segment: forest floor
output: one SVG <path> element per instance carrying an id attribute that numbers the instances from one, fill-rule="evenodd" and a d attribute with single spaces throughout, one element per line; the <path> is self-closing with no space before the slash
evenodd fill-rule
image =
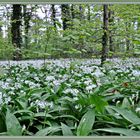
<path id="1" fill-rule="evenodd" d="M 47 63 L 54 63 L 58 65 L 58 64 L 62 65 L 63 64 L 70 64 L 70 62 L 74 62 L 91 63 L 97 65 L 101 64 L 100 63 L 100 59 L 46 59 L 45 61 L 41 59 L 36 60 L 32 59 L 33 60 L 23 60 L 19 61 L 7 60 L 1 60 L 0 63 L 1 66 L 8 65 L 24 65 L 22 66 L 32 65 L 36 67 L 40 67 L 45 64 L 44 63 L 44 62 Z M 140 58 L 129 58 L 125 59 L 115 58 L 113 59 L 107 59 L 107 63 L 110 63 L 111 65 L 113 64 L 119 66 L 125 66 L 136 65 L 140 66 Z"/>
<path id="2" fill-rule="evenodd" d="M 131 59 L 112 59 L 105 63 L 104 67 L 97 66 L 101 63 L 99 59 L 76 59 L 46 60 L 44 66 L 44 60 L 14 61 L 0 61 L 0 135 L 21 136 L 21 135 L 40 136 L 90 136 L 104 136 L 108 135 L 127 136 L 140 136 L 140 59 L 135 58 Z"/>

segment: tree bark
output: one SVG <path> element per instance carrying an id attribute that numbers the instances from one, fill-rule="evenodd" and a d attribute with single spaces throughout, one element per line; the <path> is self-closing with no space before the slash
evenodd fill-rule
<path id="1" fill-rule="evenodd" d="M 51 16 L 54 27 L 57 28 L 56 25 L 56 11 L 55 6 L 56 5 L 52 4 L 51 9 L 52 13 Z"/>
<path id="2" fill-rule="evenodd" d="M 87 5 L 88 11 L 88 15 L 86 16 L 88 16 L 87 18 L 90 22 L 91 16 L 91 12 L 90 5 Z"/>
<path id="3" fill-rule="evenodd" d="M 108 5 L 103 5 L 103 29 L 102 44 L 102 50 L 101 63 L 101 67 L 103 65 L 105 61 L 106 61 L 108 48 L 107 49 L 108 41 Z"/>
<path id="4" fill-rule="evenodd" d="M 112 52 L 114 52 L 113 37 L 112 34 L 112 29 L 110 29 L 109 32 L 109 50 Z M 113 12 L 110 8 L 109 11 L 108 16 L 109 22 L 109 26 L 112 26 L 114 21 L 113 14 L 114 16 L 114 10 Z"/>
<path id="5" fill-rule="evenodd" d="M 61 7 L 62 14 L 62 18 L 63 30 L 67 30 L 66 29 L 70 27 L 68 26 L 70 26 L 68 22 L 70 21 L 70 9 L 68 4 L 62 4 Z"/>
<path id="6" fill-rule="evenodd" d="M 75 11 L 73 3 L 71 6 L 71 16 L 73 20 L 75 17 Z"/>
<path id="7" fill-rule="evenodd" d="M 130 43 L 129 36 L 130 38 L 129 33 L 129 29 L 131 25 L 129 25 L 131 24 L 126 22 L 126 51 L 129 51 L 130 49 Z"/>
<path id="8" fill-rule="evenodd" d="M 21 25 L 21 6 L 20 4 L 17 4 L 13 5 L 13 11 L 12 18 L 11 29 L 12 39 L 12 43 L 15 48 L 15 51 L 13 55 L 13 59 L 16 60 L 21 60 L 22 56 L 21 51 L 21 42 L 22 44 L 21 31 L 20 27 Z"/>
<path id="9" fill-rule="evenodd" d="M 79 5 L 79 18 L 81 21 L 84 17 L 84 10 L 82 6 L 83 5 Z"/>
<path id="10" fill-rule="evenodd" d="M 28 11 L 27 10 L 27 6 L 25 5 L 23 5 L 23 10 L 24 14 L 23 12 L 24 22 L 25 36 L 25 47 L 28 48 L 29 40 L 28 36 L 29 34 L 30 22 L 32 14 L 32 8 L 30 12 Z"/>

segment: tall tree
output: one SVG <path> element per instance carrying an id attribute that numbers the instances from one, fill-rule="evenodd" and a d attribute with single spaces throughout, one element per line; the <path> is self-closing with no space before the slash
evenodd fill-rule
<path id="1" fill-rule="evenodd" d="M 51 6 L 51 13 L 52 11 L 51 18 L 54 26 L 56 29 L 56 12 L 55 5 L 53 3 Z"/>
<path id="2" fill-rule="evenodd" d="M 70 8 L 68 4 L 62 4 L 61 7 L 62 14 L 62 18 L 63 30 L 66 30 L 68 27 L 69 29 L 70 23 L 68 23 L 70 20 Z"/>
<path id="3" fill-rule="evenodd" d="M 73 20 L 75 17 L 75 9 L 73 8 L 75 8 L 73 3 L 72 5 L 71 3 L 71 16 Z"/>
<path id="4" fill-rule="evenodd" d="M 109 6 L 109 10 L 108 14 L 109 24 L 110 28 L 109 33 L 109 51 L 114 52 L 113 38 L 113 37 L 112 31 L 113 33 L 112 28 L 114 21 L 114 16 L 113 18 L 114 12 L 115 11 L 111 10 L 111 6 Z"/>
<path id="5" fill-rule="evenodd" d="M 30 12 L 27 8 L 27 5 L 23 5 L 23 10 L 24 24 L 25 38 L 24 43 L 26 48 L 28 48 L 29 40 L 28 35 L 29 37 L 30 20 L 31 20 L 33 7 L 32 6 Z"/>
<path id="6" fill-rule="evenodd" d="M 103 65 L 105 61 L 106 61 L 108 48 L 107 49 L 108 43 L 108 5 L 103 5 L 103 29 L 102 44 L 102 52 L 101 61 L 101 65 Z"/>
<path id="7" fill-rule="evenodd" d="M 90 5 L 87 5 L 88 12 L 87 17 L 87 18 L 90 22 L 91 16 L 91 12 Z"/>
<path id="8" fill-rule="evenodd" d="M 13 59 L 16 60 L 21 60 L 22 56 L 21 51 L 21 45 L 22 41 L 21 34 L 21 28 L 20 30 L 21 26 L 21 11 L 22 9 L 20 4 L 14 4 L 13 7 L 12 19 L 10 20 L 12 20 L 11 25 L 11 31 L 12 39 L 12 43 L 15 48 L 15 51 L 13 55 Z"/>
<path id="9" fill-rule="evenodd" d="M 81 21 L 84 17 L 84 9 L 82 5 L 80 3 L 79 8 L 79 18 Z"/>
<path id="10" fill-rule="evenodd" d="M 131 26 L 130 22 L 128 22 L 130 23 L 126 22 L 126 51 L 129 51 L 130 49 L 130 42 L 129 37 L 130 39 L 129 31 L 130 33 L 129 29 L 130 31 L 130 26 Z"/>

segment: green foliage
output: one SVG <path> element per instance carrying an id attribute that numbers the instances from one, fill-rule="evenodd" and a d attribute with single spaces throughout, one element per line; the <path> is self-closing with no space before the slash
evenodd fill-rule
<path id="1" fill-rule="evenodd" d="M 96 135 L 100 136 L 109 135 L 121 135 L 128 136 L 139 135 L 140 125 L 139 102 L 139 96 L 138 94 L 140 89 L 139 84 L 139 78 L 138 74 L 139 66 L 131 66 L 127 68 L 127 71 L 122 69 L 115 64 L 107 63 L 105 67 L 100 67 L 90 62 L 72 61 L 68 61 L 61 61 L 61 65 L 51 61 L 47 63 L 43 67 L 37 68 L 30 66 L 25 67 L 21 66 L 17 66 L 3 67 L 4 73 L 0 78 L 2 84 L 1 89 L 0 96 L 2 96 L 2 100 L 0 100 L 0 108 L 1 112 L 0 119 L 0 135 L 5 135 L 46 136 L 62 135 L 67 136 L 85 136 Z M 5 86 L 6 83 L 9 86 Z"/>
<path id="2" fill-rule="evenodd" d="M 12 59 L 13 56 L 14 48 L 11 43 L 9 43 L 5 38 L 4 40 L 1 36 L 0 38 L 0 59 Z"/>
<path id="3" fill-rule="evenodd" d="M 103 12 L 103 5 L 88 5 L 82 4 L 84 5 L 73 5 L 73 12 L 72 9 L 72 5 L 68 5 L 69 8 L 65 11 L 68 15 L 60 15 L 61 21 L 56 18 L 58 18 L 56 13 L 54 13 L 56 17 L 52 17 L 48 20 L 46 16 L 42 18 L 37 14 L 37 10 L 40 6 L 33 5 L 25 10 L 28 12 L 23 14 L 23 16 L 26 20 L 21 22 L 23 22 L 23 27 L 21 27 L 22 37 L 22 49 L 21 47 L 23 59 L 35 59 L 58 58 L 100 58 L 102 48 L 103 22 L 102 20 L 103 16 L 102 12 Z M 110 48 L 111 43 L 113 50 L 109 49 L 108 52 L 108 58 L 117 57 L 139 57 L 139 32 L 140 34 L 139 25 L 140 20 L 139 15 L 139 5 L 129 4 L 131 5 L 113 5 L 109 6 L 108 13 L 112 10 L 112 14 L 109 20 L 108 31 L 109 29 L 108 48 Z M 12 59 L 13 57 L 14 48 L 11 42 L 12 35 L 10 29 L 9 21 L 7 21 L 8 30 L 4 32 L 8 34 L 4 39 L 1 34 L 0 41 L 0 59 Z M 67 21 L 68 27 L 63 31 L 63 21 L 66 17 Z M 29 28 L 25 27 L 25 22 L 27 22 L 27 18 L 25 16 L 30 15 L 29 22 Z M 1 25 L 5 24 L 2 20 Z M 41 6 L 43 10 L 43 6 L 41 5 Z M 60 5 L 59 9 L 62 7 Z M 57 12 L 57 8 L 55 6 L 56 10 Z M 9 12 L 5 14 L 10 14 Z M 51 8 L 50 12 L 51 14 Z"/>
<path id="4" fill-rule="evenodd" d="M 15 116 L 16 115 L 14 115 L 11 113 L 10 112 L 8 109 L 6 115 L 6 121 L 5 119 L 6 122 L 7 134 L 13 136 L 13 135 L 16 136 L 21 136 L 22 134 L 22 128 L 19 122 Z"/>
<path id="5" fill-rule="evenodd" d="M 73 134 L 70 128 L 66 125 L 62 123 L 61 124 L 63 136 L 73 136 Z"/>
<path id="6" fill-rule="evenodd" d="M 81 119 L 77 129 L 77 136 L 87 136 L 90 132 L 92 129 L 93 125 L 95 121 L 95 112 L 92 108 L 91 110 L 87 111 Z"/>

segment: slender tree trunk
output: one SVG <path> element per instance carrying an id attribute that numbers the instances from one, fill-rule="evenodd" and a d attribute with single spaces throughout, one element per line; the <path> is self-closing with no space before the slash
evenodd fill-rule
<path id="1" fill-rule="evenodd" d="M 129 36 L 130 38 L 128 31 L 129 33 L 130 23 L 126 23 L 126 51 L 129 51 L 130 49 L 130 43 Z"/>
<path id="2" fill-rule="evenodd" d="M 2 27 L 0 24 L 0 37 L 2 37 L 3 39 Z"/>
<path id="3" fill-rule="evenodd" d="M 74 19 L 75 17 L 75 11 L 73 3 L 71 6 L 71 18 Z"/>
<path id="4" fill-rule="evenodd" d="M 38 8 L 36 4 L 34 8 L 35 14 L 35 20 L 36 22 L 34 24 L 35 27 L 34 34 L 39 35 L 40 33 L 38 28 L 39 24 L 37 21 L 40 20 L 37 14 L 37 8 Z M 40 48 L 39 41 L 40 40 L 36 37 L 35 36 L 34 41 L 35 43 L 37 48 Z M 46 21 L 47 19 L 47 18 L 45 15 Z M 46 11 L 45 14 L 46 15 Z"/>
<path id="5" fill-rule="evenodd" d="M 114 51 L 113 38 L 112 31 L 110 28 L 109 33 L 109 49 L 111 52 L 115 52 Z M 109 11 L 108 16 L 109 22 L 109 26 L 112 26 L 114 21 L 113 15 L 114 13 L 110 8 Z"/>
<path id="6" fill-rule="evenodd" d="M 138 24 L 137 25 L 137 30 L 139 30 L 140 28 L 140 21 L 138 20 L 137 19 Z"/>
<path id="7" fill-rule="evenodd" d="M 62 4 L 61 7 L 62 14 L 62 18 L 63 30 L 67 30 L 66 29 L 70 27 L 68 26 L 70 26 L 68 22 L 70 21 L 70 9 L 68 4 Z"/>
<path id="8" fill-rule="evenodd" d="M 88 13 L 87 18 L 90 22 L 91 17 L 91 13 L 90 6 L 89 4 L 87 7 L 88 9 Z"/>
<path id="9" fill-rule="evenodd" d="M 108 5 L 103 5 L 103 29 L 102 44 L 102 50 L 101 63 L 101 67 L 103 65 L 105 61 L 106 61 L 108 48 L 107 49 L 108 41 Z"/>
<path id="10" fill-rule="evenodd" d="M 28 48 L 29 40 L 28 36 L 29 34 L 30 23 L 31 17 L 32 12 L 28 12 L 27 10 L 27 6 L 25 5 L 23 5 L 23 10 L 24 14 L 23 12 L 24 19 L 24 23 L 25 33 L 25 47 Z"/>
<path id="11" fill-rule="evenodd" d="M 84 10 L 83 8 L 82 5 L 79 5 L 79 19 L 82 20 L 84 16 L 84 12 L 83 14 Z"/>
<path id="12" fill-rule="evenodd" d="M 11 27 L 12 25 L 11 29 L 12 39 L 12 43 L 16 50 L 13 55 L 13 59 L 16 60 L 21 60 L 22 56 L 21 51 L 21 42 L 22 44 L 21 31 L 20 27 L 21 25 L 21 5 L 19 4 L 15 4 L 14 6 L 13 4 L 13 9 L 12 20 Z"/>
<path id="13" fill-rule="evenodd" d="M 56 11 L 55 6 L 56 5 L 52 4 L 51 9 L 52 13 L 51 16 L 54 27 L 57 28 L 56 25 Z"/>

